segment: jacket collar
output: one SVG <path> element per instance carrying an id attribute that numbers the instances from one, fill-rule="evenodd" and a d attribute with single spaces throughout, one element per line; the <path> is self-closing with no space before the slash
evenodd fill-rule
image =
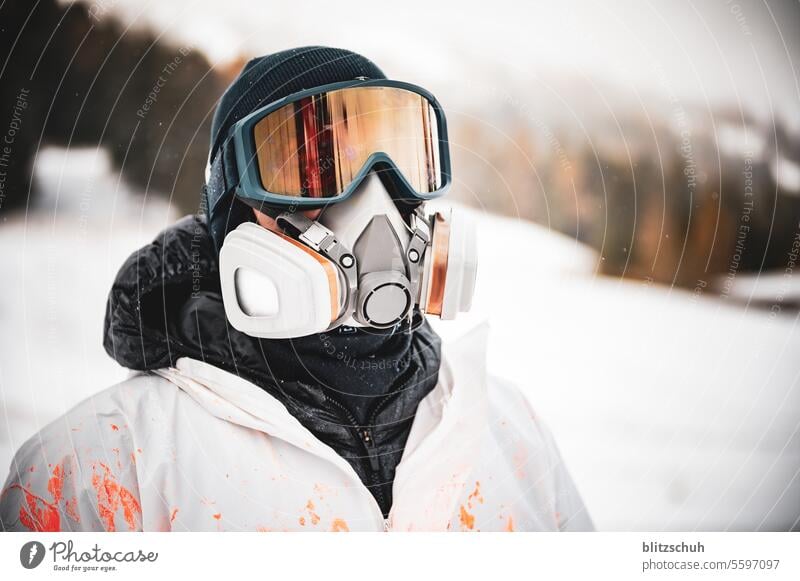
<path id="1" fill-rule="evenodd" d="M 488 326 L 482 322 L 458 338 L 443 345 L 443 359 L 437 386 L 420 402 L 394 483 L 395 500 L 391 515 L 397 528 L 403 528 L 411 521 L 440 527 L 449 517 L 470 472 L 476 437 L 480 437 L 486 425 L 487 387 L 485 360 Z M 196 359 L 182 356 L 173 367 L 154 371 L 179 387 L 215 417 L 279 438 L 341 468 L 364 493 L 369 502 L 375 502 L 350 465 L 332 449 L 320 441 L 293 416 L 280 401 L 253 383 L 237 375 Z M 422 491 L 430 498 L 420 498 L 420 488 L 411 484 L 421 479 L 430 484 Z M 425 514 L 417 514 L 424 507 Z"/>

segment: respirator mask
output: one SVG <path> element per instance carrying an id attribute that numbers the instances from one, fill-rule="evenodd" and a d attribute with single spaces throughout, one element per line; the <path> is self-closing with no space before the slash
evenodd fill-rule
<path id="1" fill-rule="evenodd" d="M 425 203 L 444 194 L 451 181 L 444 114 L 435 99 L 421 88 L 400 82 L 356 80 L 297 93 L 258 110 L 236 123 L 209 170 L 232 187 L 233 195 L 257 211 L 258 222 L 244 222 L 225 236 L 218 258 L 222 293 L 227 318 L 236 329 L 254 337 L 275 339 L 305 336 L 345 325 L 392 331 L 422 312 L 448 319 L 470 308 L 475 284 L 477 253 L 474 224 L 460 211 L 425 213 Z"/>

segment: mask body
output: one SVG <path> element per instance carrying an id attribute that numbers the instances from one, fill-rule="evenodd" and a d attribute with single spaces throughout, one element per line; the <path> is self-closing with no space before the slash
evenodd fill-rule
<path id="1" fill-rule="evenodd" d="M 277 216 L 277 223 L 285 232 L 272 231 L 250 222 L 242 224 L 227 235 L 221 248 L 219 264 L 224 305 L 229 320 L 236 329 L 255 337 L 275 339 L 300 337 L 332 329 L 341 325 L 391 329 L 411 318 L 415 311 L 450 319 L 471 307 L 477 269 L 477 248 L 474 224 L 462 213 L 425 215 L 422 205 L 404 218 L 374 171 L 365 177 L 347 201 L 326 206 L 315 222 L 298 212 L 285 212 Z"/>

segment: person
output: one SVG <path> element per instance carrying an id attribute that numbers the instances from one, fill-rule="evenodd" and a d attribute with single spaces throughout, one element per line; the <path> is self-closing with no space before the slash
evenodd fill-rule
<path id="1" fill-rule="evenodd" d="M 373 62 L 351 51 L 307 46 L 251 60 L 223 95 L 214 116 L 203 212 L 179 221 L 126 260 L 113 284 L 107 304 L 104 347 L 115 360 L 132 371 L 132 377 L 86 400 L 28 440 L 16 454 L 0 502 L 3 530 L 68 531 L 399 531 L 590 530 L 593 524 L 549 433 L 518 389 L 486 374 L 486 326 L 481 324 L 444 345 L 425 317 L 449 319 L 470 307 L 476 272 L 475 236 L 469 221 L 455 211 L 426 214 L 427 202 L 442 195 L 451 182 L 446 123 L 442 108 L 430 93 L 412 84 L 389 80 Z"/>

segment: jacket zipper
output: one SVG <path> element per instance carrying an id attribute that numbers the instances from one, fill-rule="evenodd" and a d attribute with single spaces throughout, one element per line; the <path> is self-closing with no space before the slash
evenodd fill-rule
<path id="1" fill-rule="evenodd" d="M 377 474 L 380 468 L 376 452 L 375 445 L 371 430 L 367 428 L 362 428 L 360 433 L 362 441 L 367 452 L 368 459 L 373 472 Z"/>
<path id="2" fill-rule="evenodd" d="M 376 497 L 380 499 L 379 505 L 385 504 L 385 498 L 380 480 L 379 464 L 376 452 L 373 434 L 369 428 L 365 427 L 361 431 L 362 440 L 365 446 L 372 469 L 372 482 L 376 493 Z M 385 406 L 397 396 L 397 391 L 386 396 L 376 405 L 367 422 L 368 426 L 374 426 L 377 416 Z M 387 510 L 392 510 L 390 505 Z M 384 525 L 386 529 L 386 519 Z"/>
<path id="3" fill-rule="evenodd" d="M 383 513 L 383 507 L 386 503 L 386 499 L 382 487 L 380 480 L 380 467 L 373 436 L 371 430 L 367 428 L 361 428 L 360 433 L 362 442 L 366 451 L 368 460 L 371 468 L 370 479 L 374 493 L 382 514 L 385 517 Z"/>
<path id="4" fill-rule="evenodd" d="M 338 408 L 340 409 L 343 415 L 357 434 L 362 446 L 370 467 L 369 474 L 369 479 L 375 492 L 375 496 L 382 513 L 385 499 L 379 483 L 380 476 L 379 471 L 379 465 L 372 432 L 369 428 L 361 426 L 345 406 L 333 398 L 326 395 L 326 398 Z"/>
<path id="5" fill-rule="evenodd" d="M 374 491 L 374 495 L 382 512 L 386 501 L 380 481 L 380 466 L 374 441 L 373 430 L 368 426 L 373 426 L 378 413 L 384 408 L 386 404 L 394 398 L 397 394 L 393 393 L 384 397 L 376 406 L 371 414 L 366 426 L 361 426 L 345 406 L 332 397 L 326 395 L 326 398 L 338 408 L 339 408 L 351 426 L 357 433 L 361 442 L 370 467 L 370 477 L 371 487 Z"/>

